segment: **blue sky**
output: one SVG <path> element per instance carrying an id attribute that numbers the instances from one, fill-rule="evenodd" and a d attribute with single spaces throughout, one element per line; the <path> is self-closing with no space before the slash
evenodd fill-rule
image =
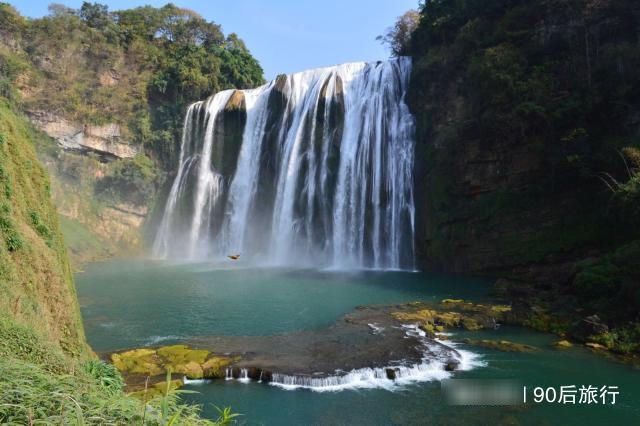
<path id="1" fill-rule="evenodd" d="M 244 40 L 254 56 L 258 59 L 264 69 L 266 78 L 270 79 L 281 73 L 287 73 L 353 61 L 372 61 L 388 58 L 388 51 L 374 38 L 394 23 L 395 18 L 409 9 L 418 7 L 418 0 L 264 0 L 172 0 L 175 5 L 194 10 L 208 20 L 221 24 L 225 33 L 236 32 Z M 83 0 L 31 0 L 15 1 L 7 0 L 24 15 L 34 17 L 46 16 L 48 4 L 55 2 L 78 9 Z M 97 2 L 109 5 L 110 10 L 130 8 L 147 4 L 160 7 L 170 1 L 104 0 Z"/>

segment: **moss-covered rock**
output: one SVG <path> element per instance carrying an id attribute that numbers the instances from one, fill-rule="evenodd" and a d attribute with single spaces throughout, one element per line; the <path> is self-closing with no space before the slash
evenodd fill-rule
<path id="1" fill-rule="evenodd" d="M 504 305 L 477 304 L 458 299 L 444 299 L 439 304 L 416 302 L 402 306 L 400 310 L 392 313 L 393 317 L 400 322 L 409 323 L 417 323 L 422 330 L 429 335 L 441 332 L 448 328 L 460 328 L 471 331 L 479 330 L 485 328 L 493 328 L 495 324 L 502 320 L 505 313 L 509 312 L 511 307 Z"/>
<path id="2" fill-rule="evenodd" d="M 455 304 L 459 303 L 463 303 L 465 301 L 462 299 L 443 299 L 441 302 L 441 303 L 446 304 L 451 303 Z"/>
<path id="3" fill-rule="evenodd" d="M 155 376 L 164 373 L 164 369 L 162 367 L 161 360 L 157 355 L 154 349 L 137 349 L 116 354 L 112 354 L 111 359 L 116 368 L 123 373 L 142 374 L 151 376 Z"/>
<path id="4" fill-rule="evenodd" d="M 144 389 L 129 393 L 129 395 L 146 402 L 158 397 L 160 397 L 166 394 L 168 387 L 169 392 L 177 390 L 181 388 L 184 384 L 180 378 L 175 380 L 168 381 L 162 381 L 154 384 Z"/>
<path id="5" fill-rule="evenodd" d="M 203 372 L 203 376 L 209 378 L 224 378 L 226 368 L 235 360 L 230 358 L 224 357 L 211 357 L 201 365 Z"/>
<path id="6" fill-rule="evenodd" d="M 151 348 L 136 349 L 112 354 L 111 359 L 115 367 L 124 374 L 136 375 L 157 376 L 170 372 L 183 375 L 191 379 L 212 378 L 224 377 L 225 369 L 240 358 L 215 355 L 208 350 L 191 348 L 185 345 L 172 345 L 155 349 Z"/>
<path id="7" fill-rule="evenodd" d="M 170 346 L 167 346 L 157 349 L 157 354 L 173 365 L 183 364 L 191 362 L 195 362 L 199 364 L 204 362 L 204 361 L 210 353 L 208 350 L 200 349 L 191 349 L 185 345 L 174 345 Z"/>

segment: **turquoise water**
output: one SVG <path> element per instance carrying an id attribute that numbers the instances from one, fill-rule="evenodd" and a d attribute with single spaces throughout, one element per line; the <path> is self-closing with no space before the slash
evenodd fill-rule
<path id="1" fill-rule="evenodd" d="M 439 300 L 443 298 L 462 298 L 479 301 L 488 298 L 488 283 L 484 281 L 419 273 L 391 272 L 371 272 L 349 273 L 330 271 L 231 268 L 232 263 L 217 265 L 201 264 L 173 265 L 165 263 L 138 261 L 94 264 L 76 277 L 87 336 L 94 350 L 105 351 L 148 345 L 166 344 L 191 337 L 213 335 L 266 335 L 326 327 L 359 305 L 400 303 L 418 300 Z M 430 382 L 408 386 L 392 391 L 376 389 L 318 393 L 306 390 L 289 391 L 263 384 L 218 381 L 210 384 L 186 386 L 199 393 L 186 395 L 186 399 L 203 404 L 205 414 L 215 417 L 213 405 L 228 406 L 243 414 L 241 423 L 252 424 L 550 424 L 640 424 L 640 370 L 604 359 L 580 347 L 561 351 L 552 348 L 553 336 L 513 327 L 502 327 L 497 330 L 458 334 L 454 337 L 507 339 L 536 346 L 541 349 L 533 353 L 506 353 L 469 346 L 460 346 L 481 355 L 486 365 L 467 372 L 456 373 L 456 378 L 514 378 L 527 387 L 573 385 L 614 385 L 620 387 L 616 405 L 586 405 L 564 406 L 546 403 L 504 407 L 456 407 L 444 403 L 438 382 Z"/>

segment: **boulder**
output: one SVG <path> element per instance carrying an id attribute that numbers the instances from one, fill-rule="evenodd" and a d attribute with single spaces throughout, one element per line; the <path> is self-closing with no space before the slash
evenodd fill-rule
<path id="1" fill-rule="evenodd" d="M 445 366 L 445 370 L 448 371 L 454 371 L 458 369 L 461 362 L 455 359 L 450 359 L 446 362 Z"/>
<path id="2" fill-rule="evenodd" d="M 591 336 L 594 336 L 606 333 L 610 330 L 607 325 L 603 323 L 597 314 L 594 314 L 583 319 L 576 323 L 570 331 L 570 335 L 576 339 L 584 342 L 589 340 Z"/>
<path id="3" fill-rule="evenodd" d="M 397 376 L 397 373 L 398 369 L 396 368 L 387 368 L 386 367 L 385 372 L 387 379 L 391 380 L 395 380 Z"/>
<path id="4" fill-rule="evenodd" d="M 260 368 L 251 367 L 249 368 L 248 369 L 248 373 L 247 375 L 250 379 L 258 381 L 261 377 L 262 371 Z"/>

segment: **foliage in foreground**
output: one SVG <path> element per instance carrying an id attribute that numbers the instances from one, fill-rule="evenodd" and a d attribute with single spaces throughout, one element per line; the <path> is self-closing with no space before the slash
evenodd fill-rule
<path id="1" fill-rule="evenodd" d="M 113 365 L 97 359 L 74 360 L 27 326 L 18 324 L 7 317 L 0 315 L 0 424 L 129 424 L 162 425 L 182 424 L 195 425 L 230 425 L 239 414 L 233 413 L 229 407 L 217 408 L 220 417 L 214 422 L 200 418 L 200 406 L 186 404 L 180 401 L 180 395 L 189 392 L 177 390 L 169 372 L 165 381 L 125 396 L 125 383 L 120 373 Z"/>
<path id="2" fill-rule="evenodd" d="M 145 403 L 116 389 L 112 376 L 95 375 L 95 368 L 91 374 L 84 371 L 78 371 L 72 374 L 51 374 L 38 365 L 15 359 L 1 359 L 0 367 L 0 422 L 4 424 L 120 424 L 169 425 L 176 424 L 203 425 L 216 425 L 229 424 L 233 414 L 225 410 L 218 421 L 210 421 L 199 417 L 200 407 L 181 403 L 179 399 L 179 391 L 168 391 L 163 395 Z M 91 361 L 95 365 L 98 361 Z"/>
<path id="3" fill-rule="evenodd" d="M 50 345 L 40 336 L 26 326 L 18 325 L 8 318 L 0 317 L 0 424 L 65 424 L 88 425 L 92 424 L 197 425 L 228 425 L 237 416 L 227 408 L 219 410 L 221 416 L 215 422 L 200 418 L 200 406 L 183 404 L 179 399 L 180 391 L 172 391 L 168 385 L 163 393 L 144 402 L 124 394 L 124 381 L 119 372 L 111 365 L 96 359 L 83 362 L 70 360 L 58 349 Z"/>

